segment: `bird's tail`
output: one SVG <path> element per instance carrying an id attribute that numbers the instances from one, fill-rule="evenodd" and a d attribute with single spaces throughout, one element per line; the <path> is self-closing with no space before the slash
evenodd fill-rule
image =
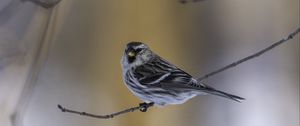
<path id="1" fill-rule="evenodd" d="M 241 100 L 245 100 L 246 99 L 235 95 L 234 95 L 221 91 L 215 89 L 211 87 L 208 87 L 208 86 L 202 91 L 209 94 L 213 94 L 214 95 L 219 96 L 233 100 L 239 102 L 241 102 Z"/>

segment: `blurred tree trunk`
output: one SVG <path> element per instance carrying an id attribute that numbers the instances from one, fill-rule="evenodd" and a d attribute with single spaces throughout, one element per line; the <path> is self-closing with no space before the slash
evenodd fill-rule
<path id="1" fill-rule="evenodd" d="M 2 6 L 0 8 L 0 40 L 1 38 L 0 47 L 0 96 L 0 126 L 6 126 L 17 125 L 16 121 L 21 121 L 20 114 L 22 114 L 22 110 L 26 107 L 35 86 L 35 80 L 37 79 L 38 73 L 45 59 L 47 52 L 47 46 L 49 42 L 47 39 L 49 39 L 48 27 L 52 9 L 46 9 L 38 7 L 31 3 L 18 0 L 5 0 L 0 2 Z"/>

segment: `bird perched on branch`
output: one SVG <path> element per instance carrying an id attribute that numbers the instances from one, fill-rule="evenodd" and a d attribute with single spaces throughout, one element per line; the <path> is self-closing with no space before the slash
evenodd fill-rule
<path id="1" fill-rule="evenodd" d="M 172 104 L 181 104 L 194 97 L 198 95 L 210 94 L 219 96 L 230 99 L 236 101 L 244 100 L 244 98 L 234 95 L 217 90 L 198 81 L 189 74 L 170 63 L 156 54 L 145 44 L 141 42 L 131 42 L 127 44 L 121 63 L 123 71 L 123 78 L 126 85 L 133 93 L 146 103 L 153 103 L 156 105 L 162 106 Z"/>

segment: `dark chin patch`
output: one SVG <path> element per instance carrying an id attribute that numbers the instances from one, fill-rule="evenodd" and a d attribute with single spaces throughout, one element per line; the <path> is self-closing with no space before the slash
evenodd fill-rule
<path id="1" fill-rule="evenodd" d="M 136 57 L 128 57 L 127 59 L 130 64 L 135 61 Z"/>

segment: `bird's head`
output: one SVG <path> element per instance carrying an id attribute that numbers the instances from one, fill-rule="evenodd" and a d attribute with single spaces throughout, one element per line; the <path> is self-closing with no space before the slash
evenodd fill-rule
<path id="1" fill-rule="evenodd" d="M 154 54 L 147 45 L 141 42 L 131 42 L 129 43 L 128 43 L 125 49 L 124 56 L 123 54 L 122 60 L 122 64 L 123 68 L 127 69 L 129 68 L 136 67 L 145 63 L 151 60 L 154 56 Z"/>

